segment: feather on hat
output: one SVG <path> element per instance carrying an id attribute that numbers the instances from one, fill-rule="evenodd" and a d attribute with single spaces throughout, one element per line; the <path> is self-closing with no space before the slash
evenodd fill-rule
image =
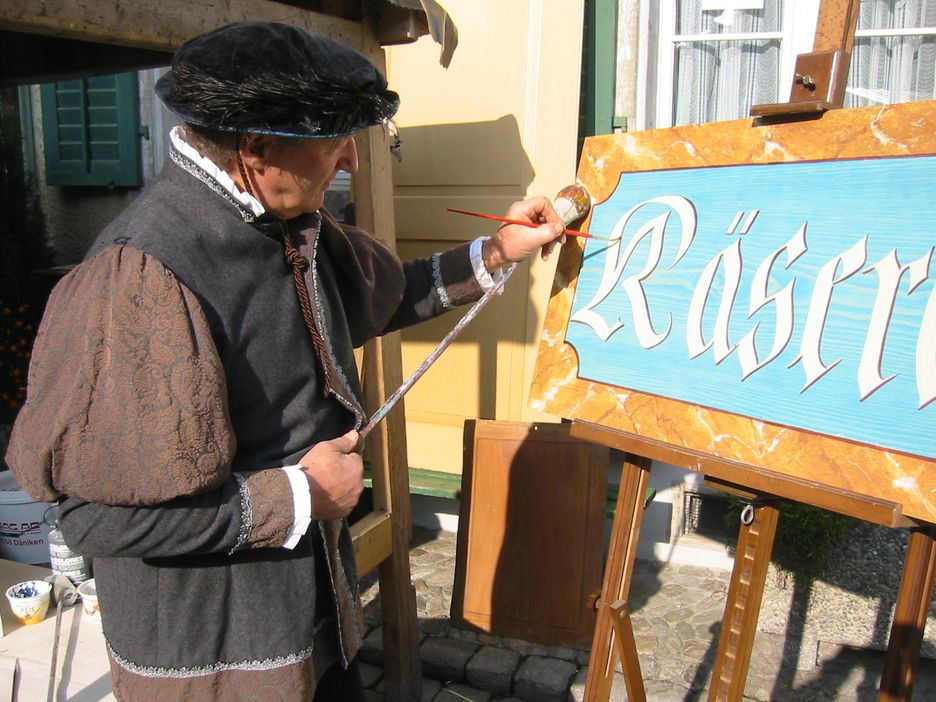
<path id="1" fill-rule="evenodd" d="M 345 44 L 288 24 L 272 22 L 243 22 L 225 26 L 194 38 L 178 49 L 173 58 L 171 70 L 157 81 L 156 92 L 170 110 L 186 122 L 223 131 L 262 133 L 296 137 L 319 138 L 344 136 L 368 127 L 389 122 L 398 109 L 400 96 L 387 89 L 386 79 L 364 55 Z"/>

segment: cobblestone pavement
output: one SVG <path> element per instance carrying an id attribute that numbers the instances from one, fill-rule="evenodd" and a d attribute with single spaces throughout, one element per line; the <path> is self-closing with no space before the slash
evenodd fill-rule
<path id="1" fill-rule="evenodd" d="M 583 699 L 589 651 L 545 645 L 462 630 L 449 622 L 455 561 L 456 534 L 416 528 L 410 553 L 412 580 L 416 589 L 423 674 L 423 702 L 517 702 L 576 702 Z M 697 567 L 637 561 L 629 601 L 647 698 L 651 702 L 692 702 L 706 699 L 730 572 Z M 884 652 L 843 647 L 760 632 L 756 634 L 744 699 L 787 701 L 826 700 L 869 702 L 877 699 Z M 368 633 L 361 653 L 367 696 L 374 702 L 383 700 L 382 650 L 378 587 L 374 575 L 362 584 Z M 923 659 L 918 666 L 913 701 L 936 700 L 936 660 Z M 618 671 L 610 700 L 617 702 L 627 700 L 622 677 Z"/>

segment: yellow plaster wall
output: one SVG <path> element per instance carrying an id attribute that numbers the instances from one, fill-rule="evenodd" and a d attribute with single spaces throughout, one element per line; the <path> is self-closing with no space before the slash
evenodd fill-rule
<path id="1" fill-rule="evenodd" d="M 492 223 L 446 212 L 447 207 L 502 214 L 512 201 L 536 194 L 552 195 L 575 180 L 583 11 L 583 0 L 443 0 L 458 29 L 459 42 L 449 69 L 439 66 L 439 47 L 426 36 L 414 44 L 387 49 L 387 73 L 391 87 L 400 93 L 402 102 L 396 121 L 401 130 L 403 161 L 394 167 L 397 243 L 401 256 L 425 255 L 494 231 Z M 545 422 L 556 418 L 528 408 L 527 397 L 556 262 L 536 261 L 517 270 L 502 297 L 492 302 L 405 397 L 410 466 L 457 473 L 461 471 L 463 423 L 466 417 Z M 463 313 L 464 309 L 403 333 L 403 376 L 416 368 Z"/>

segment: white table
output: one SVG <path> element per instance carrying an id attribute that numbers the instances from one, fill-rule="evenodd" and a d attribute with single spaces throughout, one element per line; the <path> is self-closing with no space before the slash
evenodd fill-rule
<path id="1" fill-rule="evenodd" d="M 52 652 L 55 633 L 56 612 L 54 606 L 50 607 L 43 622 L 26 626 L 21 625 L 13 616 L 3 592 L 9 585 L 23 580 L 42 579 L 52 572 L 47 568 L 16 563 L 0 559 L 0 617 L 3 635 L 0 639 L 0 702 L 42 702 L 47 700 Z M 80 603 L 62 609 L 55 680 L 55 700 L 74 702 L 114 702 L 109 663 L 100 619 L 84 616 Z"/>
<path id="2" fill-rule="evenodd" d="M 114 701 L 107 653 L 100 620 L 84 616 L 80 603 L 62 610 L 54 699 L 72 702 L 93 702 Z M 16 662 L 13 695 L 9 698 L 9 683 L 0 692 L 0 701 L 11 699 L 15 702 L 39 702 L 47 699 L 52 652 L 55 630 L 55 610 L 51 607 L 45 620 L 37 624 L 21 627 L 0 639 L 0 659 L 8 671 L 12 662 Z"/>
<path id="3" fill-rule="evenodd" d="M 114 701 L 107 653 L 100 620 L 84 616 L 80 603 L 62 610 L 54 699 L 72 702 L 93 702 Z M 47 699 L 52 652 L 55 630 L 55 610 L 51 607 L 45 620 L 37 624 L 21 627 L 0 639 L 0 660 L 7 670 L 16 663 L 12 698 L 9 694 L 9 682 L 0 692 L 0 701 L 11 699 L 15 702 L 39 702 Z"/>

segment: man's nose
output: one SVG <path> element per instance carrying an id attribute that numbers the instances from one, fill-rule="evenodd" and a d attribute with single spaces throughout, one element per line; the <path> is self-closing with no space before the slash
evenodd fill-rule
<path id="1" fill-rule="evenodd" d="M 359 164 L 356 144 L 354 139 L 348 139 L 347 143 L 343 148 L 337 164 L 338 169 L 343 170 L 349 173 L 354 173 L 358 170 Z"/>

